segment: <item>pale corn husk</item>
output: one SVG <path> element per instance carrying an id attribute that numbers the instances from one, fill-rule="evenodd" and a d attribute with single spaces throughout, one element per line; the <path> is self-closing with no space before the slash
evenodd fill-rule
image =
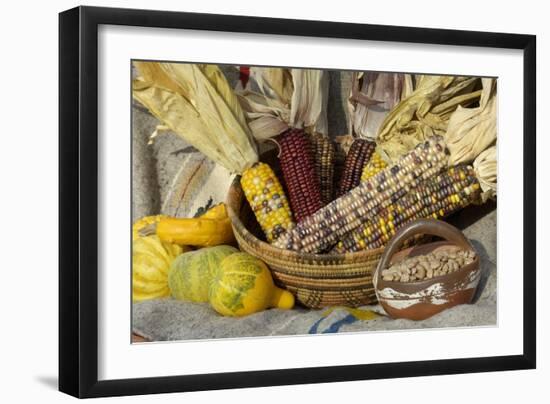
<path id="1" fill-rule="evenodd" d="M 239 100 L 217 66 L 211 65 L 141 62 L 134 62 L 141 76 L 133 82 L 133 97 L 143 105 L 166 126 L 208 157 L 233 173 L 241 173 L 258 161 L 258 153 Z"/>
<path id="2" fill-rule="evenodd" d="M 405 79 L 404 81 L 402 90 L 401 95 L 401 100 L 402 100 L 410 96 L 413 92 L 415 88 L 414 82 L 415 84 L 414 76 L 411 74 L 404 74 Z"/>
<path id="3" fill-rule="evenodd" d="M 356 137 L 375 141 L 382 122 L 389 113 L 399 102 L 403 98 L 407 97 L 412 91 L 412 76 L 408 74 L 392 73 L 364 72 L 354 72 L 352 76 L 352 86 L 348 100 L 349 121 L 349 126 Z"/>
<path id="4" fill-rule="evenodd" d="M 497 146 L 493 145 L 479 154 L 473 163 L 473 167 L 482 190 L 482 202 L 485 202 L 489 198 L 493 199 L 496 197 L 497 189 Z"/>
<path id="5" fill-rule="evenodd" d="M 277 136 L 289 128 L 288 123 L 290 119 L 290 109 L 288 104 L 285 104 L 277 98 L 272 98 L 256 92 L 247 90 L 239 93 L 239 98 L 242 107 L 246 114 L 251 132 L 257 140 L 265 140 Z"/>
<path id="6" fill-rule="evenodd" d="M 453 165 L 461 163 L 471 163 L 484 150 L 490 145 L 494 143 L 497 137 L 497 122 L 496 115 L 497 111 L 496 92 L 496 79 L 484 78 L 482 80 L 483 89 L 480 98 L 479 107 L 473 108 L 464 108 L 459 106 L 450 118 L 449 123 L 445 137 L 446 142 L 450 152 L 450 158 L 449 163 Z"/>
<path id="7" fill-rule="evenodd" d="M 282 68 L 260 67 L 252 67 L 250 70 L 250 75 L 256 82 L 262 94 L 263 94 L 271 100 L 275 100 L 289 108 L 294 88 L 292 75 L 289 69 Z"/>
<path id="8" fill-rule="evenodd" d="M 240 93 L 239 98 L 246 115 L 248 123 L 254 138 L 261 140 L 272 138 L 284 132 L 290 127 L 304 128 L 309 133 L 318 132 L 326 135 L 328 131 L 327 109 L 328 99 L 328 73 L 320 70 L 305 69 L 266 68 L 255 67 L 251 69 L 251 77 L 256 81 L 260 92 L 255 92 L 248 90 Z"/>
<path id="9" fill-rule="evenodd" d="M 445 76 L 422 76 L 416 76 L 416 86 L 413 92 L 399 103 L 386 117 L 380 128 L 377 139 L 378 146 L 377 150 L 390 162 L 397 161 L 399 157 L 413 149 L 419 143 L 434 135 L 444 135 L 448 125 L 450 117 L 459 105 L 466 106 L 480 99 L 481 91 L 472 90 L 480 79 L 469 77 Z"/>
<path id="10" fill-rule="evenodd" d="M 328 123 L 327 114 L 329 83 L 328 78 L 328 73 L 322 70 L 304 69 L 292 69 L 291 71 L 294 87 L 294 91 L 292 95 L 289 126 L 297 128 L 303 128 L 312 133 L 328 134 Z"/>

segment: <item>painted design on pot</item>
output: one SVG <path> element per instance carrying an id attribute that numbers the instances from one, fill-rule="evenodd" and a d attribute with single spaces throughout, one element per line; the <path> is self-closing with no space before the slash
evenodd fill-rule
<path id="1" fill-rule="evenodd" d="M 450 289 L 449 284 L 442 282 L 432 284 L 424 289 L 410 294 L 406 293 L 400 292 L 390 287 L 386 287 L 378 292 L 378 296 L 380 300 L 384 300 L 385 304 L 399 310 L 413 306 L 422 303 L 436 305 L 443 305 L 451 303 L 450 295 L 462 291 L 470 290 L 471 289 L 475 291 L 480 279 L 480 270 L 470 272 L 465 280 L 453 285 Z"/>

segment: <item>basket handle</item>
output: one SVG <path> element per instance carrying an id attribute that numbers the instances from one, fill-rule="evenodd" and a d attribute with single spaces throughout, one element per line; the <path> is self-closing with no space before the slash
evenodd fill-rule
<path id="1" fill-rule="evenodd" d="M 403 226 L 392 238 L 386 247 L 378 264 L 376 271 L 375 282 L 380 280 L 382 271 L 387 265 L 393 256 L 407 239 L 420 234 L 438 236 L 463 248 L 469 250 L 474 250 L 472 245 L 459 229 L 441 220 L 429 219 L 419 219 Z"/>

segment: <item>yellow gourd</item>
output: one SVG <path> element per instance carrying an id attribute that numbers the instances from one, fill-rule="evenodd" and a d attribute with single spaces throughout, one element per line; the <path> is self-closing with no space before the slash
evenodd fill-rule
<path id="1" fill-rule="evenodd" d="M 164 217 L 160 219 L 156 225 L 156 233 L 162 241 L 184 245 L 188 245 L 202 247 L 214 246 L 224 244 L 235 244 L 235 239 L 230 219 L 227 214 L 226 205 L 222 203 L 212 208 L 198 218 L 178 218 Z"/>
<path id="2" fill-rule="evenodd" d="M 212 280 L 209 293 L 209 301 L 212 307 L 219 313 L 225 316 L 244 316 L 273 307 L 284 309 L 291 309 L 294 305 L 294 296 L 289 292 L 275 286 L 268 268 L 262 261 L 246 253 L 234 253 L 223 259 Z"/>
<path id="3" fill-rule="evenodd" d="M 132 227 L 133 241 L 142 236 L 140 233 L 142 231 L 149 226 L 154 225 L 162 219 L 168 217 L 164 215 L 157 215 L 153 216 L 147 216 L 143 217 L 135 222 Z"/>
<path id="4" fill-rule="evenodd" d="M 199 216 L 199 218 L 210 219 L 223 219 L 228 217 L 226 207 L 224 203 L 220 203 L 216 205 L 207 210 L 206 212 Z"/>
<path id="5" fill-rule="evenodd" d="M 189 247 L 182 247 L 178 245 L 163 242 L 155 235 L 140 237 L 133 240 L 132 253 L 132 297 L 133 301 L 137 301 L 165 297 L 170 295 L 170 291 L 168 285 L 168 274 L 170 266 L 175 257 L 184 251 L 188 251 Z"/>

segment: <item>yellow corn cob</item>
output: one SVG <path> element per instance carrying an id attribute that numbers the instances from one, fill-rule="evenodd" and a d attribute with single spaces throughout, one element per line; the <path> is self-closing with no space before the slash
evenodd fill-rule
<path id="1" fill-rule="evenodd" d="M 243 173 L 241 179 L 241 185 L 245 195 L 259 223 L 267 238 L 268 242 L 272 242 L 288 231 L 294 226 L 287 198 L 279 181 L 269 165 L 260 162 L 253 165 Z"/>
<path id="2" fill-rule="evenodd" d="M 363 182 L 375 175 L 382 170 L 387 167 L 387 163 L 385 162 L 377 151 L 375 151 L 372 156 L 369 162 L 365 166 L 362 173 L 361 178 L 361 182 Z"/>

